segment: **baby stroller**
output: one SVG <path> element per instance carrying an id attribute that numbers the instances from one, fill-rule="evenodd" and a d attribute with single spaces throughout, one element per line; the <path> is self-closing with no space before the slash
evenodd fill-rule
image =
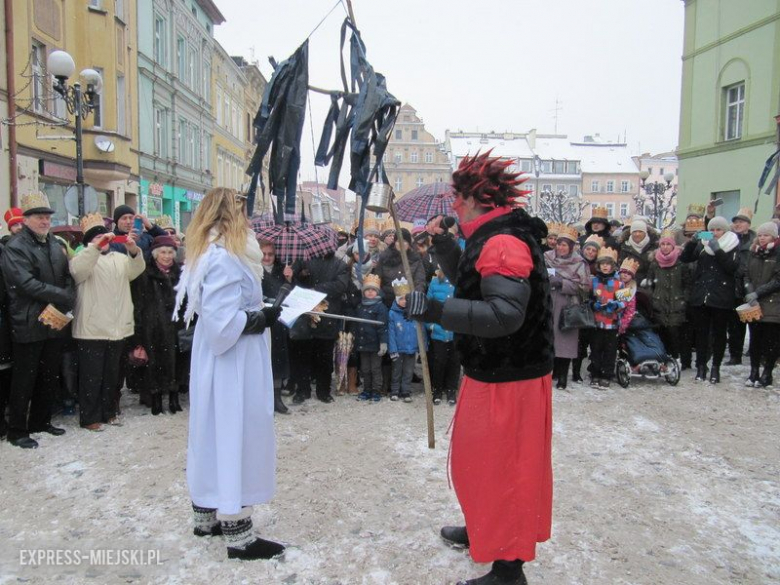
<path id="1" fill-rule="evenodd" d="M 631 378 L 657 379 L 663 377 L 667 383 L 673 386 L 677 385 L 681 375 L 679 363 L 667 354 L 664 346 L 659 336 L 653 329 L 650 321 L 638 312 L 632 320 L 626 332 L 618 338 L 618 356 L 616 362 L 616 379 L 622 388 L 627 388 L 630 384 Z"/>

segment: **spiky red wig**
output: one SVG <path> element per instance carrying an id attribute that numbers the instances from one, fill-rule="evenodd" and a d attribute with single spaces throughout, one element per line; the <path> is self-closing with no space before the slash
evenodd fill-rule
<path id="1" fill-rule="evenodd" d="M 507 170 L 515 161 L 498 157 L 491 157 L 492 149 L 483 154 L 478 153 L 472 157 L 464 157 L 452 177 L 452 188 L 465 198 L 474 197 L 483 207 L 498 207 L 511 206 L 521 203 L 516 199 L 525 197 L 530 192 L 516 188 L 528 179 L 520 173 L 512 173 Z"/>

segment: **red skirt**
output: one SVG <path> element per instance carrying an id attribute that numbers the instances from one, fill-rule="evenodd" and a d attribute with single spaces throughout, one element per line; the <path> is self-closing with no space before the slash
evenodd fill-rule
<path id="1" fill-rule="evenodd" d="M 551 534 L 552 506 L 552 469 L 551 448 L 552 426 L 552 398 L 551 375 L 536 379 L 496 384 L 479 382 L 464 376 L 454 418 L 451 445 L 451 472 L 452 482 L 464 515 L 470 542 L 470 553 L 474 561 L 484 563 L 499 560 L 515 560 L 532 561 L 535 557 L 536 543 L 548 540 Z"/>

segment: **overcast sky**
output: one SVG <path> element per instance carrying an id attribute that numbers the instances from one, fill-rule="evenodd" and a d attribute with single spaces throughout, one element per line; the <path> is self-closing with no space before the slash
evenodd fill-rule
<path id="1" fill-rule="evenodd" d="M 632 152 L 663 152 L 676 148 L 678 134 L 683 18 L 682 0 L 353 0 L 354 14 L 367 47 L 367 57 L 376 70 L 386 76 L 389 90 L 400 100 L 414 106 L 438 141 L 444 139 L 446 129 L 523 132 L 536 127 L 540 133 L 554 133 L 556 99 L 559 103 L 558 132 L 576 139 L 595 132 L 612 141 L 625 136 Z M 252 51 L 266 77 L 270 78 L 269 54 L 281 61 L 291 54 L 337 2 L 333 0 L 215 0 L 228 22 L 216 27 L 215 36 L 230 54 L 252 58 Z M 310 39 L 310 84 L 331 89 L 341 88 L 338 58 L 339 29 L 346 13 L 339 5 Z M 302 147 L 304 158 L 300 176 L 305 180 L 314 179 L 311 130 L 307 120 Z M 310 93 L 315 137 L 318 143 L 329 97 Z"/>

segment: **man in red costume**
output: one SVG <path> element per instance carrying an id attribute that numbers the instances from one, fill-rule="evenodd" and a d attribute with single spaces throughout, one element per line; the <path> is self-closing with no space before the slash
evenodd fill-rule
<path id="1" fill-rule="evenodd" d="M 456 211 L 466 243 L 463 252 L 441 226 L 440 216 L 428 223 L 439 264 L 455 287 L 455 297 L 439 303 L 418 292 L 410 293 L 407 304 L 411 318 L 437 324 L 454 332 L 464 376 L 454 418 L 451 445 L 451 478 L 465 518 L 466 527 L 444 526 L 441 536 L 452 544 L 468 546 L 474 562 L 493 562 L 490 573 L 458 585 L 526 585 L 523 564 L 534 559 L 536 543 L 550 539 L 552 498 L 551 432 L 551 374 L 554 356 L 551 304 L 547 272 L 539 243 L 546 235 L 545 223 L 514 206 L 525 193 L 517 188 L 525 179 L 507 170 L 510 163 L 487 153 L 464 159 L 453 176 Z"/>

